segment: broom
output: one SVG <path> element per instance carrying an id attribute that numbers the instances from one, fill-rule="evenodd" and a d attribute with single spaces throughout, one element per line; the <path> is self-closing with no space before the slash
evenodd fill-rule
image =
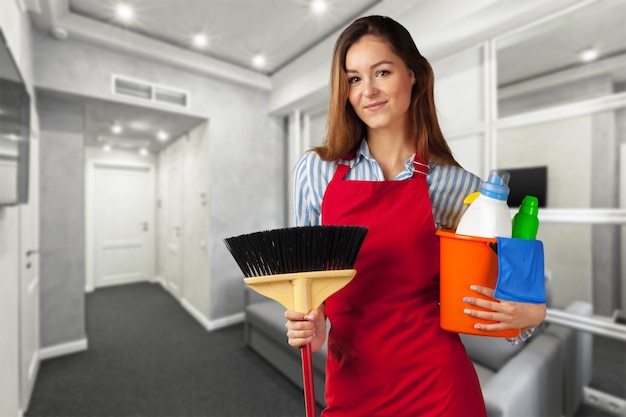
<path id="1" fill-rule="evenodd" d="M 304 226 L 256 232 L 224 239 L 225 244 L 245 276 L 244 282 L 253 290 L 280 303 L 289 310 L 306 313 L 317 307 L 327 298 L 343 287 L 355 276 L 356 272 L 353 268 L 359 251 L 369 229 L 359 226 Z M 316 417 L 316 412 L 311 345 L 307 344 L 301 348 L 306 417 Z"/>

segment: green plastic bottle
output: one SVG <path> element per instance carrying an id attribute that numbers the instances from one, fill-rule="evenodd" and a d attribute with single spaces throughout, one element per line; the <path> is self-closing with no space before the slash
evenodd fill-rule
<path id="1" fill-rule="evenodd" d="M 538 201 L 537 197 L 526 195 L 523 200 L 518 211 L 513 218 L 512 229 L 512 237 L 530 240 L 536 239 L 539 224 L 538 215 Z"/>

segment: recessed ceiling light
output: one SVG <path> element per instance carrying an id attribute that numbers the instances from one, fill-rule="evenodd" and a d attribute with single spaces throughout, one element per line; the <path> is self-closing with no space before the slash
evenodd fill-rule
<path id="1" fill-rule="evenodd" d="M 314 13 L 320 14 L 326 11 L 327 9 L 327 4 L 325 0 L 312 0 L 310 5 L 311 9 Z"/>
<path id="2" fill-rule="evenodd" d="M 580 59 L 585 62 L 589 62 L 594 60 L 598 58 L 598 53 L 596 49 L 592 48 L 587 48 L 580 53 Z"/>
<path id="3" fill-rule="evenodd" d="M 124 3 L 118 3 L 115 8 L 115 11 L 116 17 L 120 20 L 124 22 L 129 22 L 133 20 L 134 16 L 134 12 L 133 8 L 129 5 Z"/>
<path id="4" fill-rule="evenodd" d="M 150 129 L 150 124 L 146 122 L 142 121 L 132 121 L 128 126 L 132 129 L 136 131 L 145 131 Z"/>
<path id="5" fill-rule="evenodd" d="M 264 67 L 266 63 L 266 59 L 264 55 L 258 54 L 259 55 L 255 55 L 252 59 L 252 65 L 256 68 L 262 68 Z"/>
<path id="6" fill-rule="evenodd" d="M 114 124 L 113 124 L 111 128 L 111 132 L 115 134 L 120 134 L 123 130 L 122 126 L 120 124 L 116 123 Z"/>
<path id="7" fill-rule="evenodd" d="M 169 136 L 166 131 L 160 130 L 157 134 L 157 138 L 161 141 L 165 141 L 168 140 Z"/>
<path id="8" fill-rule="evenodd" d="M 107 152 L 111 151 L 111 146 L 107 144 L 108 145 L 103 146 L 103 151 Z"/>
<path id="9" fill-rule="evenodd" d="M 148 151 L 146 148 L 142 148 L 139 150 L 139 154 L 143 156 L 147 156 L 149 152 Z"/>
<path id="10" fill-rule="evenodd" d="M 193 45 L 198 48 L 205 48 L 208 44 L 208 38 L 206 34 L 202 33 L 198 33 L 193 36 L 192 42 L 193 40 Z"/>

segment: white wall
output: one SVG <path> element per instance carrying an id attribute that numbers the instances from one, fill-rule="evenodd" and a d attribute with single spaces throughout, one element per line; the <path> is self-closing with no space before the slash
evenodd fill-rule
<path id="1" fill-rule="evenodd" d="M 41 232 L 40 254 L 41 264 L 41 348 L 51 349 L 71 343 L 85 344 L 86 338 L 84 298 L 85 280 L 85 187 L 83 129 L 83 106 L 59 100 L 46 98 L 39 96 L 38 108 L 41 116 L 41 170 L 40 187 L 42 208 L 40 222 Z"/>
<path id="2" fill-rule="evenodd" d="M 208 319 L 214 320 L 242 313 L 244 302 L 240 270 L 226 249 L 222 239 L 229 236 L 268 228 L 281 227 L 285 224 L 285 142 L 281 119 L 268 116 L 269 96 L 268 92 L 215 80 L 158 63 L 112 51 L 71 39 L 60 41 L 38 31 L 33 32 L 36 68 L 35 79 L 38 88 L 75 96 L 87 96 L 115 102 L 125 102 L 194 116 L 210 120 L 201 142 L 205 148 L 193 157 L 205 159 L 197 164 L 203 167 L 191 174 L 205 176 L 208 182 L 206 211 L 210 227 L 206 232 L 205 240 L 209 269 L 207 277 L 210 287 L 209 294 L 200 292 L 199 297 L 210 297 Z M 111 73 L 174 87 L 190 92 L 190 106 L 184 110 L 112 96 L 110 89 Z"/>
<path id="3" fill-rule="evenodd" d="M 209 166 L 209 151 L 208 122 L 199 125 L 181 137 L 176 139 L 158 155 L 159 172 L 158 177 L 158 217 L 159 221 L 158 232 L 158 275 L 166 287 L 169 280 L 167 264 L 168 260 L 168 217 L 170 213 L 169 204 L 168 185 L 171 179 L 167 176 L 169 163 L 175 157 L 180 170 L 181 204 L 181 252 L 180 287 L 174 294 L 184 306 L 207 328 L 211 328 L 211 292 L 216 291 L 221 292 L 220 288 L 212 288 L 210 281 L 210 259 L 208 249 L 210 224 L 209 200 L 211 181 Z M 228 289 L 220 293 L 226 297 Z M 232 282 L 238 287 L 243 282 Z"/>
<path id="4" fill-rule="evenodd" d="M 21 255 L 26 246 L 37 247 L 39 242 L 25 241 L 26 237 L 20 235 L 20 217 L 26 214 L 18 207 L 2 207 L 0 211 L 0 370 L 0 415 L 9 417 L 18 415 L 19 411 L 23 407 L 22 400 L 20 366 L 20 330 L 19 326 L 20 296 L 20 288 L 19 284 Z M 28 16 L 20 7 L 17 1 L 11 0 L 0 1 L 0 28 L 15 58 L 32 97 L 33 86 L 32 79 L 32 62 L 30 32 Z M 32 108 L 31 132 L 36 137 L 39 131 L 34 99 L 31 108 Z"/>

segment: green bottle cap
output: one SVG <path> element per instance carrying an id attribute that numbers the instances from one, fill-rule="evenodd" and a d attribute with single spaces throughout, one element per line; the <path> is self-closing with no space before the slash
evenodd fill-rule
<path id="1" fill-rule="evenodd" d="M 538 214 L 538 201 L 537 197 L 526 195 L 523 199 L 522 203 L 519 208 L 519 212 L 522 213 L 535 216 Z"/>

